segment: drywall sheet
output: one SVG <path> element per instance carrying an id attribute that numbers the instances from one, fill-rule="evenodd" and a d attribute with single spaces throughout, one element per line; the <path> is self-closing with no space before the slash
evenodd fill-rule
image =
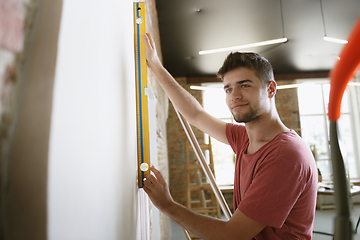
<path id="1" fill-rule="evenodd" d="M 48 189 L 48 239 L 54 240 L 79 239 L 136 239 L 138 235 L 137 203 L 138 199 L 136 150 L 135 99 L 133 42 L 132 1 L 76 1 L 64 0 L 60 33 L 54 92 L 49 160 Z"/>

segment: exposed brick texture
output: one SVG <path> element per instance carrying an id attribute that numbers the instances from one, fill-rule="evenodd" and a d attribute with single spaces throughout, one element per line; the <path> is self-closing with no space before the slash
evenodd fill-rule
<path id="1" fill-rule="evenodd" d="M 156 108 L 157 130 L 156 128 L 157 141 L 158 166 L 156 166 L 162 173 L 167 182 L 169 182 L 168 150 L 167 139 L 167 130 L 166 123 L 168 111 L 168 102 L 167 97 L 164 91 L 159 84 L 152 72 L 148 70 L 148 79 L 150 83 L 155 96 L 157 103 Z M 150 33 L 154 40 L 159 58 L 162 59 L 160 37 L 159 33 L 158 20 L 155 0 L 146 0 L 146 30 Z M 161 240 L 166 240 L 170 238 L 170 219 L 162 213 L 160 213 L 160 220 Z"/>
<path id="2" fill-rule="evenodd" d="M 4 153 L 3 149 L 9 145 L 10 141 L 10 129 L 15 120 L 16 103 L 17 99 L 15 96 L 19 90 L 19 73 L 21 66 L 26 37 L 32 26 L 32 18 L 35 8 L 37 0 L 1 0 L 0 3 L 0 147 L 1 151 L 0 158 L 0 211 L 1 215 L 0 226 L 0 239 L 5 239 L 5 221 L 4 223 L 5 213 L 4 209 L 5 203 L 5 194 L 7 191 L 7 182 L 3 180 L 8 178 L 5 173 L 5 166 L 8 166 L 6 161 L 4 159 Z"/>
<path id="3" fill-rule="evenodd" d="M 37 0 L 1 0 L 0 3 L 0 145 L 2 146 L 7 137 L 9 128 L 13 120 L 14 112 L 13 114 L 16 98 L 14 98 L 18 87 L 19 69 L 23 60 L 23 54 L 25 42 L 25 36 L 31 31 L 33 23 L 33 15 L 37 4 Z"/>
<path id="4" fill-rule="evenodd" d="M 6 136 L 7 132 L 6 129 L 11 121 L 10 110 L 11 112 L 11 96 L 17 76 L 16 71 L 16 61 L 19 57 L 24 47 L 25 26 L 27 25 L 26 20 L 28 14 L 29 5 L 35 1 L 25 0 L 2 0 L 0 3 L 0 99 L 0 108 L 1 130 L 1 134 L 0 139 L 3 140 Z"/>
<path id="5" fill-rule="evenodd" d="M 49 51 L 57 48 L 57 43 L 62 5 L 61 1 L 44 2 L 40 6 L 38 0 L 2 0 L 0 4 L 0 87 L 1 99 L 0 103 L 1 129 L 0 141 L 1 145 L 1 167 L 0 171 L 1 187 L 1 224 L 0 239 L 46 239 L 47 233 L 47 189 L 46 185 L 47 175 L 47 166 L 49 135 L 53 85 L 55 70 L 56 51 Z M 39 57 L 42 51 L 46 52 L 46 57 Z M 42 76 L 36 75 L 38 69 Z M 37 92 L 32 96 L 31 91 Z"/>
<path id="6" fill-rule="evenodd" d="M 0 46 L 2 49 L 6 49 L 10 51 L 15 53 L 19 53 L 23 48 L 23 44 L 25 32 L 24 33 L 25 20 L 27 12 L 26 6 L 32 1 L 30 0 L 2 0 L 0 3 Z"/>
<path id="7" fill-rule="evenodd" d="M 181 204 L 185 205 L 186 197 L 186 171 L 185 167 L 186 161 L 185 148 L 185 144 L 187 140 L 187 137 L 183 129 L 175 111 L 171 103 L 169 106 L 169 117 L 167 122 L 168 134 L 168 146 L 169 158 L 170 190 L 174 200 Z M 202 104 L 202 95 L 201 91 L 194 90 L 190 90 L 190 85 L 186 84 L 186 78 L 178 78 L 177 81 L 188 91 Z M 200 144 L 204 141 L 204 134 L 193 126 L 193 130 Z"/>
<path id="8" fill-rule="evenodd" d="M 300 120 L 299 109 L 297 92 L 297 88 L 292 88 L 290 89 L 284 89 L 278 90 L 275 97 L 276 107 L 278 111 L 280 117 L 284 124 L 289 128 L 295 130 L 301 137 Z M 290 84 L 295 84 L 294 80 L 289 81 L 283 80 L 279 81 L 277 81 L 278 86 Z"/>

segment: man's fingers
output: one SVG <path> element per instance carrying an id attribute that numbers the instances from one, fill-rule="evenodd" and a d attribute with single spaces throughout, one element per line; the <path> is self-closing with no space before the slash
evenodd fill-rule
<path id="1" fill-rule="evenodd" d="M 146 181 L 145 182 L 149 181 L 152 185 L 153 184 L 157 182 L 157 180 L 153 175 L 149 174 L 145 174 Z"/>
<path id="2" fill-rule="evenodd" d="M 148 33 L 146 33 L 142 35 L 144 41 L 147 46 L 153 49 L 154 48 L 153 41 L 151 37 Z"/>
<path id="3" fill-rule="evenodd" d="M 145 46 L 146 49 L 151 48 L 151 45 L 147 35 L 145 34 L 142 35 Z"/>
<path id="4" fill-rule="evenodd" d="M 150 41 L 150 43 L 153 49 L 155 49 L 155 43 L 152 37 L 149 33 L 146 33 L 146 34 L 148 37 Z"/>
<path id="5" fill-rule="evenodd" d="M 151 191 L 146 185 L 146 182 L 144 182 L 143 190 L 147 193 Z"/>
<path id="6" fill-rule="evenodd" d="M 143 188 L 143 189 L 147 195 L 151 198 L 152 198 L 153 194 L 152 190 L 148 187 L 144 185 Z"/>
<path id="7" fill-rule="evenodd" d="M 166 182 L 163 176 L 160 171 L 159 171 L 155 168 L 154 167 L 150 167 L 150 169 L 156 176 L 159 182 L 164 185 L 165 183 L 166 185 Z"/>
<path id="8" fill-rule="evenodd" d="M 151 189 L 149 188 L 151 188 L 153 184 L 148 180 L 147 180 L 145 181 L 144 182 L 144 186 L 143 187 L 146 192 L 148 192 L 145 190 L 151 191 Z"/>

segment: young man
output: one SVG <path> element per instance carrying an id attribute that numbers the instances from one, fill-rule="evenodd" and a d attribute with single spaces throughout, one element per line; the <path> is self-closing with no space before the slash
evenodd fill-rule
<path id="1" fill-rule="evenodd" d="M 314 159 L 310 150 L 302 140 L 293 130 L 289 130 L 281 121 L 276 110 L 275 103 L 276 84 L 274 80 L 272 67 L 266 59 L 254 53 L 230 53 L 217 75 L 223 80 L 226 95 L 226 102 L 236 121 L 245 125 L 226 123 L 206 113 L 198 102 L 185 90 L 180 86 L 161 64 L 157 55 L 153 41 L 149 35 L 144 35 L 148 65 L 176 108 L 190 123 L 218 140 L 230 145 L 236 154 L 234 193 L 235 212 L 229 221 L 224 221 L 195 213 L 174 202 L 170 194 L 166 183 L 160 172 L 151 167 L 157 178 L 147 174 L 144 189 L 156 207 L 185 229 L 204 239 L 285 239 L 311 239 L 317 189 L 317 170 Z"/>

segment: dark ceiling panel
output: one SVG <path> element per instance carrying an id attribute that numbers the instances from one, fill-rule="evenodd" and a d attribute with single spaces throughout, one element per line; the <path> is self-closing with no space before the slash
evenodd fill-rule
<path id="1" fill-rule="evenodd" d="M 267 58 L 272 63 L 275 73 L 291 73 L 329 71 L 334 65 L 343 45 L 323 41 L 324 31 L 320 5 L 320 0 L 282 0 L 283 18 L 283 25 L 281 19 L 280 0 L 182 0 L 176 1 L 156 0 L 164 65 L 174 77 L 210 76 L 215 74 L 228 53 L 219 53 L 199 56 L 198 51 L 203 50 L 232 46 L 284 37 L 288 37 L 288 42 L 282 44 L 252 48 L 246 50 L 257 52 Z M 332 37 L 346 39 L 360 14 L 360 0 L 322 0 L 326 30 L 327 36 Z"/>

